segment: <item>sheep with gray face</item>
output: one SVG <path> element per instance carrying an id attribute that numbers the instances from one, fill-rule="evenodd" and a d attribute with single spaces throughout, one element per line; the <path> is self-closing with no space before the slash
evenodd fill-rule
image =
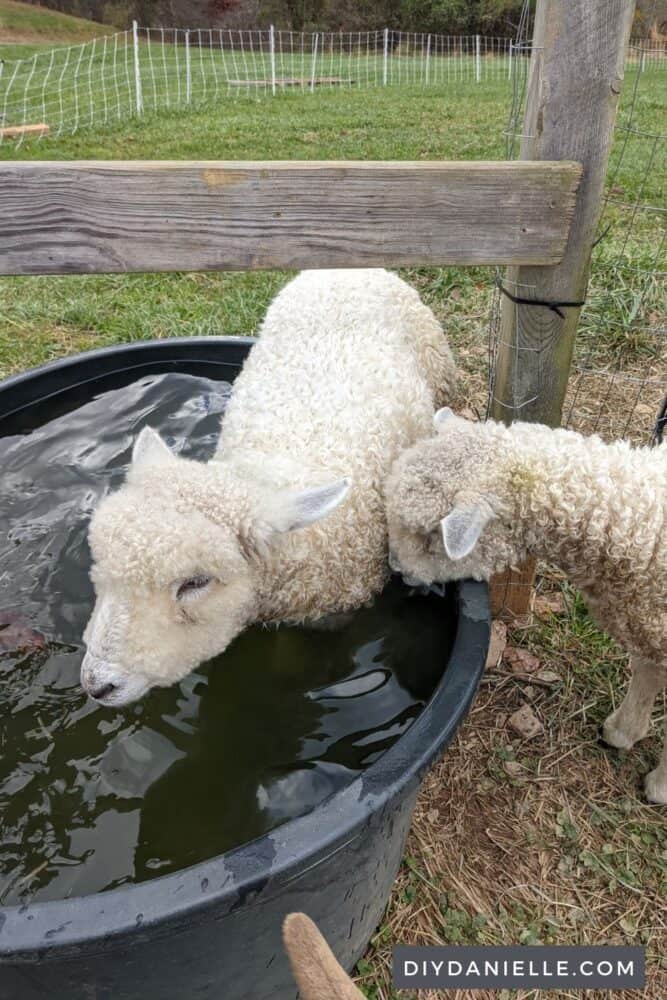
<path id="1" fill-rule="evenodd" d="M 437 435 L 412 446 L 395 463 L 386 486 L 391 563 L 410 576 L 426 583 L 471 577 L 485 580 L 509 567 L 516 568 L 530 556 L 556 564 L 581 591 L 599 625 L 628 650 L 631 656 L 632 678 L 625 699 L 604 725 L 604 739 L 613 747 L 628 748 L 647 734 L 655 698 L 667 682 L 667 448 L 634 448 L 625 441 L 606 445 L 601 439 L 533 424 L 471 423 L 443 409 L 436 417 Z M 659 765 L 645 780 L 648 799 L 667 804 L 667 741 Z"/>
<path id="2" fill-rule="evenodd" d="M 149 688 L 176 683 L 201 662 L 221 652 L 249 623 L 299 621 L 357 607 L 381 590 L 386 578 L 386 525 L 381 486 L 397 453 L 429 431 L 435 407 L 454 389 L 455 368 L 443 331 L 416 291 L 393 274 L 375 269 L 305 272 L 288 284 L 269 307 L 259 338 L 236 381 L 213 461 L 202 463 L 175 456 L 155 432 L 145 429 L 138 437 L 125 483 L 117 492 L 103 499 L 94 513 L 89 530 L 96 603 L 84 635 L 87 651 L 80 674 L 84 688 L 104 705 L 122 705 L 141 697 Z"/>

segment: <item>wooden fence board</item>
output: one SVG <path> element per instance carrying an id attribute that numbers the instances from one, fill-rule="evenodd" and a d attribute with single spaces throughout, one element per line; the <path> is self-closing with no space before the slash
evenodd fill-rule
<path id="1" fill-rule="evenodd" d="M 462 264 L 555 263 L 562 258 L 572 218 L 580 172 L 578 164 L 567 162 L 210 162 L 126 161 L 36 162 L 0 162 L 0 274 L 39 274 L 213 270 Z"/>

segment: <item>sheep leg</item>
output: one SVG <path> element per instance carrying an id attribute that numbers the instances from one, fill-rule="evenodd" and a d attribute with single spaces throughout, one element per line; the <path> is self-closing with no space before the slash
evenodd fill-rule
<path id="1" fill-rule="evenodd" d="M 647 799 L 652 802 L 667 805 L 667 733 L 666 735 L 661 756 L 658 766 L 647 775 L 645 782 L 645 791 Z"/>
<path id="2" fill-rule="evenodd" d="M 632 675 L 627 692 L 620 706 L 605 721 L 603 729 L 603 738 L 608 745 L 623 749 L 629 749 L 639 740 L 647 735 L 650 724 L 652 711 L 656 696 L 667 685 L 667 671 L 657 666 L 654 661 L 634 656 L 631 660 Z"/>

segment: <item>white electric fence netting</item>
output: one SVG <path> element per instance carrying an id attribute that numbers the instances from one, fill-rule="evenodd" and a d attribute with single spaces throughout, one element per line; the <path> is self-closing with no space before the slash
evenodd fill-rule
<path id="1" fill-rule="evenodd" d="M 141 28 L 135 23 L 131 29 L 70 47 L 38 52 L 28 59 L 0 61 L 0 141 L 23 142 L 27 136 L 54 136 L 147 113 L 207 104 L 228 95 L 273 95 L 290 90 L 313 91 L 317 88 L 429 87 L 458 84 L 511 81 L 516 61 L 528 58 L 524 49 L 515 47 L 512 39 L 479 35 L 453 36 L 385 30 L 358 32 L 293 32 L 271 28 L 259 30 Z M 632 44 L 627 59 L 641 63 L 642 69 L 667 64 L 664 50 L 648 43 Z"/>

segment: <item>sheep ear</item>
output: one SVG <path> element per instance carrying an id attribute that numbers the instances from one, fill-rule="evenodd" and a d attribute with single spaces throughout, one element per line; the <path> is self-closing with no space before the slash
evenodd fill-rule
<path id="1" fill-rule="evenodd" d="M 132 467 L 144 467 L 164 464 L 174 459 L 172 451 L 155 430 L 149 427 L 144 427 L 135 441 L 132 454 Z"/>
<path id="2" fill-rule="evenodd" d="M 350 480 L 346 478 L 328 485 L 320 486 L 297 492 L 288 492 L 279 497 L 274 509 L 269 513 L 268 522 L 276 533 L 284 533 L 301 529 L 324 518 L 343 502 L 349 493 L 351 486 Z"/>
<path id="3" fill-rule="evenodd" d="M 433 418 L 433 426 L 437 431 L 455 415 L 450 407 L 443 407 L 436 412 Z"/>
<path id="4" fill-rule="evenodd" d="M 451 560 L 456 561 L 463 559 L 473 551 L 485 527 L 492 517 L 492 513 L 488 506 L 479 504 L 463 508 L 456 508 L 441 521 L 441 532 L 446 553 Z"/>
<path id="5" fill-rule="evenodd" d="M 260 559 L 267 555 L 272 542 L 277 536 L 301 529 L 325 517 L 341 503 L 348 494 L 351 487 L 350 480 L 344 479 L 328 485 L 301 491 L 285 491 L 269 498 L 263 503 L 250 523 L 239 533 L 239 541 L 243 552 L 249 560 Z"/>

